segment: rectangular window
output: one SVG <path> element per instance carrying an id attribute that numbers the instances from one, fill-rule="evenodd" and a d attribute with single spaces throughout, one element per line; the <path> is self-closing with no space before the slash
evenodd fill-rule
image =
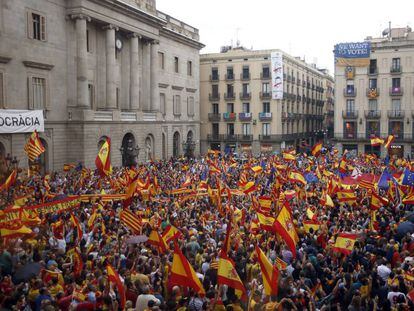
<path id="1" fill-rule="evenodd" d="M 89 30 L 86 30 L 86 40 L 87 48 L 87 52 L 91 52 L 90 47 L 90 39 Z"/>
<path id="2" fill-rule="evenodd" d="M 268 136 L 271 135 L 270 127 L 270 123 L 263 123 L 262 126 L 262 133 L 264 136 Z"/>
<path id="3" fill-rule="evenodd" d="M 247 66 L 243 66 L 242 73 L 242 78 L 245 79 L 249 79 L 250 75 L 249 71 L 249 67 Z"/>
<path id="4" fill-rule="evenodd" d="M 227 70 L 227 79 L 234 79 L 233 68 L 234 67 L 228 67 Z"/>
<path id="5" fill-rule="evenodd" d="M 263 102 L 263 110 L 262 112 L 266 113 L 270 113 L 270 103 L 268 102 Z"/>
<path id="6" fill-rule="evenodd" d="M 250 87 L 248 83 L 245 83 L 242 85 L 243 95 L 246 95 L 250 93 Z"/>
<path id="7" fill-rule="evenodd" d="M 232 103 L 227 103 L 227 113 L 234 113 L 234 104 Z"/>
<path id="8" fill-rule="evenodd" d="M 227 134 L 230 135 L 234 135 L 234 124 L 232 123 L 228 123 L 227 126 Z"/>
<path id="9" fill-rule="evenodd" d="M 270 84 L 268 83 L 262 83 L 262 90 L 263 94 L 269 94 L 270 92 Z"/>
<path id="10" fill-rule="evenodd" d="M 174 67 L 175 73 L 179 73 L 179 59 L 178 57 L 174 57 Z"/>
<path id="11" fill-rule="evenodd" d="M 188 76 L 192 76 L 192 61 L 188 61 L 187 64 L 187 74 Z"/>
<path id="12" fill-rule="evenodd" d="M 372 74 L 376 73 L 377 67 L 377 60 L 375 59 L 370 59 L 369 72 L 371 74 Z"/>
<path id="13" fill-rule="evenodd" d="M 187 99 L 187 112 L 188 116 L 194 116 L 195 112 L 194 114 L 194 98 L 193 96 L 189 96 Z"/>
<path id="14" fill-rule="evenodd" d="M 46 107 L 46 79 L 37 77 L 32 77 L 32 85 L 31 83 L 32 89 L 32 101 L 31 105 L 32 109 L 45 109 Z"/>
<path id="15" fill-rule="evenodd" d="M 344 126 L 345 132 L 345 138 L 356 138 L 357 126 L 356 122 L 345 122 Z"/>
<path id="16" fill-rule="evenodd" d="M 266 78 L 270 78 L 270 71 L 269 66 L 264 66 L 262 70 L 262 77 L 266 79 Z"/>
<path id="17" fill-rule="evenodd" d="M 94 85 L 92 84 L 88 84 L 88 95 L 89 107 L 94 107 L 95 98 L 94 89 Z"/>
<path id="18" fill-rule="evenodd" d="M 175 116 L 177 116 L 181 115 L 181 100 L 180 95 L 174 95 L 173 98 L 173 112 Z"/>
<path id="19" fill-rule="evenodd" d="M 377 87 L 377 79 L 369 79 L 369 88 L 372 89 L 376 89 Z"/>
<path id="20" fill-rule="evenodd" d="M 251 124 L 249 123 L 243 123 L 242 126 L 242 131 L 243 135 L 251 135 Z"/>
<path id="21" fill-rule="evenodd" d="M 215 103 L 213 103 L 212 106 L 212 113 L 215 114 L 219 114 L 219 104 Z"/>
<path id="22" fill-rule="evenodd" d="M 346 93 L 349 94 L 354 94 L 354 85 L 352 84 L 347 84 L 346 89 Z"/>
<path id="23" fill-rule="evenodd" d="M 212 68 L 212 80 L 215 81 L 219 80 L 218 68 Z"/>
<path id="24" fill-rule="evenodd" d="M 162 114 L 165 115 L 166 113 L 166 98 L 165 93 L 160 93 L 160 109 Z"/>
<path id="25" fill-rule="evenodd" d="M 159 66 L 159 68 L 164 70 L 165 69 L 164 54 L 163 52 L 158 52 Z"/>
<path id="26" fill-rule="evenodd" d="M 401 111 L 401 103 L 400 99 L 394 99 L 392 100 L 392 104 L 391 106 L 393 111 Z"/>
<path id="27" fill-rule="evenodd" d="M 217 137 L 219 134 L 219 124 L 217 123 L 212 123 L 212 133 L 213 137 Z"/>
<path id="28" fill-rule="evenodd" d="M 392 69 L 395 70 L 399 70 L 400 68 L 401 63 L 400 58 L 393 58 L 392 61 Z"/>
<path id="29" fill-rule="evenodd" d="M 376 99 L 372 99 L 368 101 L 369 110 L 370 112 L 377 111 L 378 109 L 377 101 Z"/>
<path id="30" fill-rule="evenodd" d="M 120 108 L 120 88 L 117 87 L 116 90 L 116 107 L 119 108 Z"/>
<path id="31" fill-rule="evenodd" d="M 355 110 L 355 103 L 354 99 L 347 99 L 346 104 L 346 111 L 349 112 L 354 112 Z"/>
<path id="32" fill-rule="evenodd" d="M 250 113 L 250 104 L 248 103 L 243 103 L 243 113 Z"/>
<path id="33" fill-rule="evenodd" d="M 217 85 L 212 85 L 212 96 L 216 98 L 218 97 L 219 91 L 219 86 Z"/>
<path id="34" fill-rule="evenodd" d="M 233 95 L 234 91 L 233 85 L 232 84 L 228 84 L 227 87 L 227 96 L 229 96 Z"/>
<path id="35" fill-rule="evenodd" d="M 380 134 L 380 123 L 376 121 L 369 121 L 371 122 L 367 122 L 367 132 L 368 136 L 379 136 Z"/>
<path id="36" fill-rule="evenodd" d="M 395 89 L 400 88 L 401 84 L 401 79 L 399 78 L 392 78 L 392 88 Z"/>
<path id="37" fill-rule="evenodd" d="M 0 72 L 0 108 L 5 108 L 5 89 L 4 76 L 3 72 Z"/>
<path id="38" fill-rule="evenodd" d="M 389 134 L 391 134 L 398 138 L 403 136 L 404 128 L 404 123 L 400 121 L 390 121 L 389 124 Z"/>
<path id="39" fill-rule="evenodd" d="M 27 28 L 28 38 L 33 39 L 41 41 L 46 41 L 46 17 L 38 13 L 36 13 L 29 11 L 27 14 Z"/>

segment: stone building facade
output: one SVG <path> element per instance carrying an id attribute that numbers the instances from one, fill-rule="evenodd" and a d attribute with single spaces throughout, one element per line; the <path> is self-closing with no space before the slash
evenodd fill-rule
<path id="1" fill-rule="evenodd" d="M 123 160 L 120 149 L 128 144 L 139 148 L 139 161 L 164 158 L 181 155 L 188 144 L 183 144 L 188 138 L 197 143 L 200 133 L 199 88 L 199 51 L 202 47 L 197 29 L 157 10 L 155 0 L 3 0 L 0 5 L 0 109 L 40 109 L 44 111 L 45 131 L 40 136 L 47 150 L 40 160 L 43 170 L 61 170 L 64 164 L 81 162 L 89 167 L 93 167 L 99 145 L 106 136 L 112 139 L 111 159 L 114 166 L 122 165 Z M 0 134 L 0 154 L 16 156 L 21 167 L 26 167 L 28 163 L 23 149 L 29 134 Z M 195 144 L 194 154 L 199 153 L 199 147 Z"/>
<path id="2" fill-rule="evenodd" d="M 318 140 L 323 140 L 324 118 L 323 111 L 326 98 L 326 80 L 332 80 L 328 73 L 317 69 L 315 65 L 308 64 L 279 50 L 251 50 L 240 47 L 225 47 L 221 53 L 205 54 L 200 56 L 201 146 L 202 153 L 210 149 L 242 153 L 264 153 L 279 152 L 284 148 L 292 147 L 303 150 L 308 149 Z M 272 52 L 282 53 L 283 63 L 283 99 L 272 99 L 272 80 L 271 57 Z"/>

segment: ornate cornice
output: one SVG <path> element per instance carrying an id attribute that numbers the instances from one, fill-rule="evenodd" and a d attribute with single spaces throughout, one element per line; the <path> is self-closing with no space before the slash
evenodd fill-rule
<path id="1" fill-rule="evenodd" d="M 37 62 L 31 61 L 23 61 L 24 66 L 32 68 L 40 69 L 45 70 L 50 70 L 55 67 L 54 66 L 54 65 Z"/>
<path id="2" fill-rule="evenodd" d="M 4 63 L 5 64 L 9 62 L 11 62 L 9 61 L 13 58 L 1 55 L 0 56 L 0 63 Z"/>

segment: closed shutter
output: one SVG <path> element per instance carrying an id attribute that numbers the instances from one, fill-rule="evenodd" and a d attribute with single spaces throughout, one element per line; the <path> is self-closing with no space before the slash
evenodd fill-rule
<path id="1" fill-rule="evenodd" d="M 32 14 L 31 12 L 27 12 L 26 15 L 27 32 L 27 36 L 29 39 L 33 39 L 33 27 Z"/>
<path id="2" fill-rule="evenodd" d="M 46 29 L 46 17 L 44 16 L 40 16 L 40 23 L 41 23 L 40 27 L 41 37 L 41 41 L 45 41 L 47 40 Z"/>
<path id="3" fill-rule="evenodd" d="M 27 87 L 28 105 L 28 109 L 32 110 L 33 108 L 34 110 L 33 104 L 33 100 L 32 83 L 32 78 L 30 75 L 27 79 Z"/>

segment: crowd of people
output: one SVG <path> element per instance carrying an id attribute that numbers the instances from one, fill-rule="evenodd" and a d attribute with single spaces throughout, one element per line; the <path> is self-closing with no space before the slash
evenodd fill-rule
<path id="1" fill-rule="evenodd" d="M 412 163 L 402 159 L 383 160 L 371 155 L 341 156 L 333 149 L 314 156 L 289 152 L 278 155 L 247 156 L 241 159 L 211 151 L 207 156 L 191 159 L 171 159 L 167 161 L 152 161 L 133 168 L 114 168 L 111 175 L 103 177 L 95 171 L 78 165 L 61 172 L 51 172 L 45 176 L 20 171 L 14 184 L 0 194 L 0 220 L 11 211 L 76 196 L 88 195 L 74 209 L 38 214 L 32 209 L 28 223 L 21 217 L 8 222 L 0 221 L 0 228 L 15 225 L 16 234 L 1 237 L 0 262 L 0 304 L 2 310 L 177 310 L 181 311 L 224 310 L 414 310 L 414 231 L 410 225 L 414 221 L 413 206 L 409 201 L 413 187 L 401 184 L 401 175 Z M 172 281 L 171 274 L 173 257 L 179 247 L 203 286 L 204 294 Z M 282 207 L 289 208 L 298 237 L 293 250 L 277 231 L 267 227 L 259 220 L 258 213 L 275 220 Z M 229 284 L 221 284 L 217 275 L 220 254 L 228 241 L 228 255 L 247 293 L 243 296 Z M 276 294 L 267 296 L 263 278 L 264 274 L 257 259 L 257 245 L 264 252 L 269 261 L 277 267 Z M 358 237 L 349 254 L 338 252 L 334 246 L 338 233 L 353 233 Z M 148 238 L 155 230 L 162 239 L 172 227 L 178 230 L 163 248 L 148 242 Z M 127 209 L 140 220 L 139 232 L 121 220 L 120 213 Z M 108 264 L 116 271 L 124 289 L 125 303 L 120 288 L 109 279 Z M 337 195 L 343 188 L 352 193 L 356 199 L 343 200 Z M 391 176 L 385 185 L 379 185 L 384 170 Z M 374 193 L 382 199 L 379 206 L 371 204 Z M 306 181 L 291 179 L 291 172 L 299 173 Z M 111 194 L 125 194 L 124 199 L 110 198 Z M 25 232 L 16 229 L 23 224 L 31 230 Z M 131 194 L 131 183 L 137 179 L 138 183 Z"/>

